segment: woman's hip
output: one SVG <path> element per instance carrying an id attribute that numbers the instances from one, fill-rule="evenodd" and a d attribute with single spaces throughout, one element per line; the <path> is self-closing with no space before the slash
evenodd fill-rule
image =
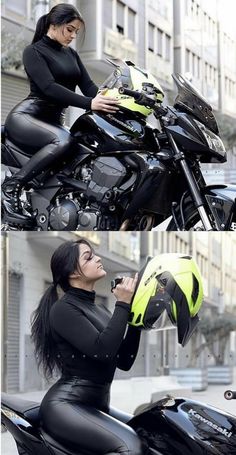
<path id="1" fill-rule="evenodd" d="M 16 114 L 28 114 L 40 120 L 44 121 L 48 123 L 64 126 L 65 122 L 65 109 L 62 107 L 52 102 L 35 97 L 28 97 L 20 102 L 13 108 L 9 114 L 9 116 Z"/>
<path id="2" fill-rule="evenodd" d="M 45 396 L 41 405 L 42 409 L 57 405 L 59 403 L 72 403 L 76 404 L 80 403 L 103 411 L 107 413 L 109 409 L 110 397 L 110 383 L 98 384 L 86 379 L 82 379 L 77 377 L 71 377 L 69 378 L 62 378 L 57 381 L 49 390 Z"/>

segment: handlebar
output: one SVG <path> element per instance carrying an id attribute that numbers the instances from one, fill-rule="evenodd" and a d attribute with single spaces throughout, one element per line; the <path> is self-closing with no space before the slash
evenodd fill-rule
<path id="1" fill-rule="evenodd" d="M 132 97 L 136 100 L 137 104 L 152 108 L 153 108 L 155 113 L 157 117 L 159 117 L 166 114 L 168 110 L 164 106 L 160 106 L 160 103 L 157 103 L 157 101 L 153 99 L 149 96 L 142 92 L 141 93 L 137 91 L 128 89 L 121 86 L 118 90 L 120 94 L 122 94 L 127 95 Z"/>
<path id="2" fill-rule="evenodd" d="M 141 93 L 137 91 L 128 89 L 123 87 L 120 87 L 118 90 L 120 94 L 124 94 L 133 97 L 138 103 L 139 104 L 150 107 L 154 107 L 156 101 L 152 99 L 143 93 Z"/>
<path id="3" fill-rule="evenodd" d="M 228 390 L 224 392 L 224 398 L 228 400 L 236 399 L 236 391 L 234 391 Z"/>
<path id="4" fill-rule="evenodd" d="M 140 93 L 134 90 L 127 89 L 123 87 L 120 87 L 118 90 L 120 94 L 124 94 L 130 96 L 131 96 L 135 99 L 137 100 L 140 99 L 141 95 Z"/>

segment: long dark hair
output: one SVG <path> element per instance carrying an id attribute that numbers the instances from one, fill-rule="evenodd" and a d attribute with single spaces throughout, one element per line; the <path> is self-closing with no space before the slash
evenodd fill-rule
<path id="1" fill-rule="evenodd" d="M 85 23 L 81 15 L 77 9 L 72 5 L 64 3 L 60 3 L 62 4 L 58 4 L 51 9 L 49 13 L 44 15 L 40 17 L 37 23 L 35 33 L 32 42 L 32 44 L 38 41 L 46 34 L 48 30 L 50 25 L 61 25 L 66 24 L 76 19 L 80 20 L 83 25 L 85 32 Z"/>
<path id="2" fill-rule="evenodd" d="M 36 310 L 33 312 L 31 320 L 31 338 L 35 347 L 35 355 L 38 367 L 38 368 L 42 367 L 43 372 L 46 378 L 48 379 L 53 376 L 54 370 L 61 371 L 62 367 L 60 357 L 57 352 L 55 343 L 52 336 L 49 319 L 50 310 L 59 297 L 57 290 L 58 285 L 65 293 L 70 286 L 69 281 L 69 276 L 77 270 L 82 273 L 79 266 L 80 248 L 80 244 L 86 244 L 93 251 L 92 246 L 84 239 L 76 241 L 69 241 L 65 242 L 58 247 L 53 254 L 50 263 L 53 280 L 52 284 L 48 288 L 42 297 Z"/>

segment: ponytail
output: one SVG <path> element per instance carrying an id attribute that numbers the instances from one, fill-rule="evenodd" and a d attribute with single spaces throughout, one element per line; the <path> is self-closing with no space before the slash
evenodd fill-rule
<path id="1" fill-rule="evenodd" d="M 38 368 L 42 367 L 43 372 L 46 378 L 48 379 L 53 376 L 53 370 L 62 371 L 63 367 L 59 353 L 57 350 L 57 345 L 53 339 L 50 323 L 50 311 L 56 301 L 58 300 L 57 285 L 59 285 L 63 292 L 67 292 L 70 286 L 69 279 L 70 275 L 75 271 L 82 273 L 79 263 L 80 253 L 80 244 L 86 244 L 92 252 L 92 246 L 84 239 L 68 241 L 63 243 L 56 249 L 51 258 L 51 268 L 53 280 L 53 284 L 51 284 L 42 297 L 37 308 L 33 313 L 31 320 L 31 338 L 35 346 L 35 355 Z"/>
<path id="2" fill-rule="evenodd" d="M 42 297 L 38 306 L 32 315 L 31 324 L 31 338 L 34 343 L 35 347 L 35 355 L 38 368 L 42 367 L 43 372 L 46 378 L 48 379 L 53 376 L 53 371 L 57 366 L 60 370 L 60 359 L 55 351 L 55 343 L 53 342 L 49 319 L 50 311 L 53 305 L 58 299 L 58 295 L 56 285 L 51 284 Z"/>
<path id="3" fill-rule="evenodd" d="M 44 14 L 46 15 L 41 16 L 37 22 L 36 27 L 35 33 L 31 44 L 33 44 L 38 41 L 47 33 L 49 26 L 48 22 L 48 18 L 49 14 Z"/>

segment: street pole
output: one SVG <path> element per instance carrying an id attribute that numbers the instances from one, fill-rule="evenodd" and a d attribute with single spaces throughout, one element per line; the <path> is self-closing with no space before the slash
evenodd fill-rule
<path id="1" fill-rule="evenodd" d="M 1 310 L 2 336 L 1 334 L 2 348 L 1 375 L 2 389 L 3 391 L 7 391 L 7 356 L 8 334 L 8 313 L 9 291 L 9 282 L 8 278 L 9 264 L 9 241 L 7 232 L 2 232 L 1 255 L 2 263 L 1 272 L 2 284 L 1 295 L 1 299 L 2 303 Z"/>
<path id="2" fill-rule="evenodd" d="M 220 9 L 221 5 L 220 4 L 220 0 L 217 0 L 217 53 L 218 81 L 218 106 L 219 112 L 223 112 L 223 79 L 224 75 L 223 73 L 222 56 L 223 58 L 222 51 L 222 42 L 221 35 L 220 14 Z"/>

